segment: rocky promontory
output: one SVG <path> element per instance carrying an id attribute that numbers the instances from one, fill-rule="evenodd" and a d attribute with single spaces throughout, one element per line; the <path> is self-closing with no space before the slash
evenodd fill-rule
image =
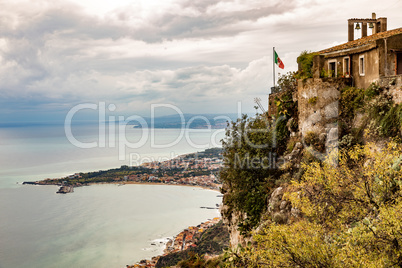
<path id="1" fill-rule="evenodd" d="M 59 190 L 55 193 L 65 194 L 74 192 L 74 187 L 72 186 L 61 186 Z"/>

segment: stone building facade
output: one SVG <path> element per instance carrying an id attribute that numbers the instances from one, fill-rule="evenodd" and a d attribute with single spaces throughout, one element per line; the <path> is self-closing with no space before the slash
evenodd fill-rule
<path id="1" fill-rule="evenodd" d="M 363 27 L 363 37 L 359 39 L 350 41 L 341 45 L 326 49 L 318 52 L 313 61 L 313 78 L 319 78 L 324 76 L 331 77 L 346 77 L 352 79 L 352 85 L 359 88 L 367 88 L 372 82 L 379 82 L 382 78 L 392 76 L 402 75 L 402 28 L 386 31 L 386 18 L 381 18 L 377 20 L 373 19 L 353 19 L 349 20 L 349 39 L 352 39 L 351 34 L 351 27 L 357 21 L 377 21 L 373 29 L 374 34 L 367 36 L 367 22 Z"/>
<path id="2" fill-rule="evenodd" d="M 336 147 L 338 132 L 337 120 L 339 113 L 339 104 L 340 90 L 346 86 L 353 86 L 359 88 L 368 88 L 373 82 L 388 88 L 396 104 L 402 103 L 402 28 L 387 31 L 387 18 L 376 19 L 374 13 L 371 19 L 348 19 L 349 42 L 317 52 L 313 59 L 312 78 L 298 80 L 297 97 L 299 116 L 298 120 L 299 130 L 303 137 L 310 131 L 314 132 L 326 138 L 326 146 L 331 144 Z M 280 92 L 269 95 L 269 116 L 275 115 L 274 100 L 281 94 Z M 362 37 L 355 40 L 351 33 L 357 23 L 362 23 Z M 367 36 L 367 23 L 373 23 L 373 30 L 371 35 Z"/>

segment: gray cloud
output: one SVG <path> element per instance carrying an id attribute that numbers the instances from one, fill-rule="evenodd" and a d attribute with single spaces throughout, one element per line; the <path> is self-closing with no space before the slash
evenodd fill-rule
<path id="1" fill-rule="evenodd" d="M 104 101 L 116 104 L 120 112 L 146 112 L 152 103 L 169 103 L 177 105 L 187 112 L 232 112 L 238 100 L 245 101 L 248 110 L 252 109 L 254 96 L 265 100 L 272 83 L 272 47 L 275 46 L 286 67 L 285 71 L 296 70 L 296 56 L 303 50 L 317 50 L 346 41 L 346 20 L 350 17 L 371 16 L 373 0 L 349 3 L 345 0 L 339 2 L 327 1 L 263 1 L 205 0 L 201 1 L 181 0 L 146 13 L 140 5 L 120 6 L 98 15 L 88 14 L 81 6 L 64 1 L 38 1 L 15 4 L 0 0 L 0 99 L 0 111 L 3 116 L 23 111 L 29 116 L 37 113 L 41 116 L 55 111 L 64 112 L 80 102 L 95 102 Z M 390 10 L 383 10 L 377 16 L 388 16 L 390 28 L 402 25 L 402 19 L 397 11 L 398 4 Z"/>
<path id="2" fill-rule="evenodd" d="M 178 2 L 178 5 L 162 14 L 156 14 L 148 19 L 143 27 L 133 30 L 133 37 L 148 42 L 159 42 L 164 39 L 193 38 L 201 37 L 206 38 L 220 36 L 232 36 L 240 33 L 244 31 L 251 30 L 246 25 L 242 25 L 243 22 L 254 22 L 262 18 L 284 13 L 290 11 L 295 8 L 294 0 L 285 2 L 281 1 L 259 1 L 258 5 L 250 5 L 250 7 L 245 5 L 243 10 L 237 10 L 213 9 L 223 2 L 228 5 L 237 3 L 234 1 L 186 1 Z M 133 10 L 132 9 L 116 11 L 116 17 L 133 18 Z M 194 11 L 181 14 L 179 11 L 184 9 Z"/>
<path id="3" fill-rule="evenodd" d="M 259 19 L 292 11 L 296 6 L 294 0 L 285 2 L 271 1 L 260 1 L 259 5 L 244 6 L 245 10 L 239 10 L 211 9 L 220 3 L 233 4 L 237 1 L 183 1 L 163 12 L 156 12 L 145 18 L 138 18 L 141 11 L 136 8 L 125 7 L 108 13 L 106 19 L 86 15 L 77 6 L 70 4 L 64 4 L 58 7 L 52 7 L 46 10 L 42 10 L 38 13 L 20 9 L 15 10 L 25 17 L 16 28 L 13 24 L 14 19 L 6 13 L 1 21 L 5 27 L 0 28 L 0 34 L 20 38 L 26 38 L 32 41 L 40 40 L 44 37 L 50 37 L 90 39 L 118 39 L 124 37 L 128 37 L 149 42 L 160 42 L 166 39 L 191 38 L 201 37 L 205 38 L 217 36 L 231 36 L 250 29 L 245 25 L 241 25 L 242 22 L 255 21 Z M 183 8 L 194 12 L 182 13 Z M 207 12 L 208 8 L 212 10 Z"/>

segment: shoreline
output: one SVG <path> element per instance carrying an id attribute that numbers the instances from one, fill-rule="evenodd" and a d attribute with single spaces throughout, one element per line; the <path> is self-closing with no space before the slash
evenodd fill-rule
<path id="1" fill-rule="evenodd" d="M 160 258 L 174 253 L 181 252 L 187 250 L 196 246 L 197 239 L 195 238 L 196 234 L 204 232 L 215 225 L 222 220 L 222 215 L 209 219 L 203 222 L 196 226 L 189 226 L 185 228 L 180 232 L 176 235 L 170 237 L 166 237 L 162 247 L 161 246 L 162 252 L 155 256 L 151 257 L 151 259 L 145 259 L 138 261 L 134 264 L 124 266 L 127 268 L 153 267 L 154 267 Z M 186 238 L 191 237 L 190 240 Z M 151 241 L 158 240 L 155 239 Z"/>
<path id="2" fill-rule="evenodd" d="M 159 182 L 143 182 L 129 181 L 125 182 L 101 182 L 91 183 L 75 186 L 68 186 L 73 188 L 89 186 L 96 185 L 115 185 L 119 186 L 130 185 L 154 185 L 175 186 L 182 186 L 189 187 L 198 188 L 206 190 L 211 190 L 217 192 L 221 194 L 220 190 L 221 184 L 219 184 L 215 185 L 220 188 L 216 188 L 199 185 L 181 184 L 164 183 L 160 182 Z M 37 181 L 33 182 L 24 182 L 20 184 L 22 185 L 45 186 L 52 186 L 65 187 L 65 186 L 58 184 L 51 184 L 41 183 L 41 181 Z M 71 193 L 73 192 L 72 190 Z"/>
<path id="3" fill-rule="evenodd" d="M 84 173 L 75 173 L 65 177 L 59 178 L 51 178 L 35 181 L 24 181 L 23 184 L 38 185 L 56 185 L 62 188 L 57 193 L 71 193 L 74 187 L 78 187 L 99 184 L 115 184 L 119 185 L 132 184 L 157 185 L 175 185 L 195 187 L 219 191 L 222 186 L 219 180 L 219 171 L 223 164 L 221 148 L 206 149 L 204 152 L 199 152 L 181 155 L 162 162 L 154 161 L 133 167 L 125 165 L 115 168 Z"/>
<path id="4" fill-rule="evenodd" d="M 138 185 L 156 185 L 175 186 L 181 186 L 198 188 L 206 190 L 210 190 L 215 191 L 220 193 L 220 190 L 216 188 L 212 188 L 204 186 L 198 185 L 179 184 L 173 184 L 157 182 L 156 183 L 150 182 L 137 182 L 127 181 L 129 182 L 121 183 L 116 182 L 108 183 L 94 183 L 88 184 L 88 186 L 92 185 L 101 184 L 114 184 L 121 185 L 123 186 L 127 184 Z"/>
<path id="5" fill-rule="evenodd" d="M 176 244 L 177 238 L 190 230 L 204 229 L 204 231 L 215 225 L 217 221 L 221 220 L 221 213 L 220 215 L 221 203 L 220 206 L 215 208 L 203 207 L 199 208 L 206 209 L 212 209 L 217 210 L 217 216 L 212 218 L 206 219 L 196 226 L 190 226 L 184 227 L 178 233 L 168 236 L 161 238 L 154 238 L 149 241 L 151 247 L 157 244 L 158 250 L 154 253 L 156 254 L 148 259 L 139 260 L 134 264 L 128 264 L 123 267 L 127 268 L 148 267 L 154 267 L 159 259 L 164 256 L 180 251 L 184 251 L 186 249 L 184 247 L 180 250 L 169 248 Z M 196 188 L 204 190 L 211 190 L 217 193 L 217 194 L 221 194 L 220 190 L 215 188 L 211 188 L 203 186 L 198 185 L 178 184 L 174 184 L 155 182 L 139 182 L 129 181 L 124 183 L 118 182 L 108 182 L 90 183 L 75 187 L 80 187 L 98 185 L 113 185 L 117 186 L 132 185 L 147 185 L 152 186 L 152 185 L 175 186 L 182 186 Z M 66 187 L 54 184 L 42 184 L 38 182 L 33 182 L 31 183 L 26 183 L 26 185 L 37 186 L 51 186 Z M 195 244 L 195 240 L 189 239 L 184 243 L 191 244 Z M 204 224 L 211 224 L 213 222 L 215 223 L 206 228 Z M 186 233 L 183 240 L 186 239 Z M 158 245 L 158 241 L 162 244 Z M 164 242 L 160 242 L 162 240 Z M 142 265 L 146 264 L 146 266 Z"/>

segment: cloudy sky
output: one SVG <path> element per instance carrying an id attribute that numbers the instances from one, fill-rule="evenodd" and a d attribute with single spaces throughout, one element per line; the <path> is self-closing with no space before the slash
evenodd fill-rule
<path id="1" fill-rule="evenodd" d="M 297 70 L 296 57 L 304 50 L 318 51 L 347 41 L 347 19 L 354 17 L 371 17 L 371 12 L 376 12 L 378 17 L 388 17 L 388 29 L 402 27 L 402 0 L 336 0 L 177 0 L 112 0 L 38 0 L 32 1 L 0 0 L 0 122 L 13 121 L 42 121 L 63 120 L 67 112 L 77 104 L 104 102 L 117 105 L 114 114 L 131 115 L 149 115 L 151 104 L 173 104 L 186 113 L 236 113 L 240 101 L 243 113 L 253 111 L 253 99 L 259 96 L 266 107 L 267 95 L 272 84 L 272 50 L 274 46 L 286 66 L 282 73 Z"/>

